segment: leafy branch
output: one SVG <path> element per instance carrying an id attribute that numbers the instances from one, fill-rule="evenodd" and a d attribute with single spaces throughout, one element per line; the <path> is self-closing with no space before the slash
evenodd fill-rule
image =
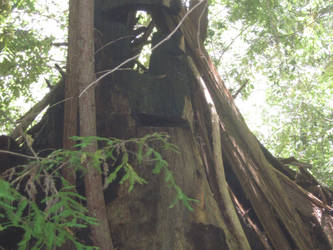
<path id="1" fill-rule="evenodd" d="M 73 191 L 73 187 L 61 175 L 61 169 L 66 168 L 72 168 L 85 174 L 87 170 L 82 164 L 89 158 L 95 168 L 96 167 L 104 177 L 104 188 L 106 188 L 120 176 L 120 184 L 128 182 L 130 193 L 133 189 L 135 184 L 144 184 L 148 183 L 136 171 L 135 166 L 146 163 L 153 164 L 152 172 L 155 176 L 164 173 L 166 183 L 175 190 L 176 195 L 169 208 L 173 208 L 180 200 L 192 212 L 191 203 L 197 200 L 187 197 L 176 183 L 172 172 L 160 153 L 155 149 L 157 144 L 163 151 L 179 152 L 178 148 L 170 142 L 167 134 L 156 133 L 140 138 L 133 138 L 125 140 L 114 138 L 106 138 L 94 136 L 86 137 L 80 137 L 76 136 L 72 138 L 76 143 L 75 147 L 81 150 L 69 150 L 59 149 L 44 158 L 35 159 L 22 166 L 17 166 L 6 171 L 1 175 L 5 178 L 0 178 L 0 231 L 13 227 L 21 229 L 24 233 L 23 239 L 19 244 L 19 249 L 52 249 L 60 246 L 69 241 L 73 242 L 77 249 L 95 249 L 94 247 L 85 245 L 75 238 L 75 231 L 97 223 L 95 218 L 89 217 L 87 208 L 83 205 L 85 201 L 84 197 Z M 95 141 L 103 145 L 95 152 L 87 152 L 82 150 Z M 110 168 L 108 162 L 113 162 Z"/>

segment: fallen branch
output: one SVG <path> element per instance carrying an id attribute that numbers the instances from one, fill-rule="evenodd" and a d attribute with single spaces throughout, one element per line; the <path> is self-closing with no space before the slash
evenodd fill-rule
<path id="1" fill-rule="evenodd" d="M 18 120 L 20 124 L 18 124 L 10 135 L 10 137 L 14 139 L 14 140 L 18 139 L 21 135 L 21 131 L 25 131 L 28 127 L 35 119 L 51 102 L 53 98 L 63 87 L 63 80 L 62 80 L 52 89 L 51 89 L 49 93 L 45 95 L 43 99 L 39 102 L 34 105 L 31 109 Z"/>

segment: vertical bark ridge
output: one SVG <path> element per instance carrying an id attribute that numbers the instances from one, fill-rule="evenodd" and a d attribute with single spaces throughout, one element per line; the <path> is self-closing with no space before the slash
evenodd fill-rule
<path id="1" fill-rule="evenodd" d="M 222 148 L 229 147 L 232 149 L 229 157 L 234 159 L 244 164 L 233 166 L 237 172 L 242 173 L 241 182 L 248 178 L 255 180 L 256 188 L 250 187 L 246 190 L 261 191 L 266 198 L 262 201 L 267 203 L 268 207 L 273 207 L 281 222 L 284 226 L 299 249 L 314 249 L 309 232 L 305 228 L 304 223 L 291 203 L 273 171 L 272 167 L 264 156 L 255 138 L 249 130 L 244 121 L 240 113 L 234 103 L 228 90 L 227 90 L 219 76 L 215 67 L 208 57 L 208 53 L 203 49 L 199 51 L 198 48 L 195 29 L 190 21 L 186 19 L 180 27 L 184 35 L 191 56 L 207 87 L 212 98 L 221 122 L 222 133 L 228 135 L 229 141 L 223 141 Z M 166 23 L 170 30 L 176 26 L 184 15 L 184 11 L 177 16 L 172 16 L 165 12 L 160 18 L 166 20 Z M 274 234 L 272 227 L 266 226 L 265 230 L 270 231 L 271 238 Z M 273 245 L 277 248 L 281 246 L 276 243 Z M 269 216 L 275 216 L 272 210 Z M 251 201 L 253 205 L 256 201 Z M 247 169 L 246 175 L 244 169 Z M 243 165 L 243 169 L 239 168 Z M 283 234 L 281 229 L 281 236 Z"/>
<path id="2" fill-rule="evenodd" d="M 75 24 L 70 31 L 74 34 L 75 40 L 74 53 L 71 55 L 75 57 L 74 63 L 69 66 L 73 69 L 73 80 L 78 87 L 79 95 L 80 136 L 86 137 L 91 136 L 96 136 L 96 116 L 95 91 L 94 87 L 87 88 L 88 85 L 95 80 L 94 49 L 94 1 L 88 0 L 71 0 L 71 6 L 76 6 L 70 10 L 75 11 L 72 17 Z M 98 166 L 94 166 L 93 159 L 90 159 L 89 154 L 97 151 L 97 142 L 95 141 L 90 145 L 82 149 L 87 152 L 88 157 L 83 164 L 87 170 L 85 177 L 85 188 L 89 215 L 97 219 L 98 225 L 91 225 L 91 228 L 94 244 L 96 246 L 103 250 L 110 250 L 114 249 L 107 217 L 103 191 L 101 175 L 98 169 Z M 71 125 L 76 127 L 76 124 Z M 73 104 L 77 105 L 75 101 Z M 75 115 L 75 109 L 73 115 Z"/>

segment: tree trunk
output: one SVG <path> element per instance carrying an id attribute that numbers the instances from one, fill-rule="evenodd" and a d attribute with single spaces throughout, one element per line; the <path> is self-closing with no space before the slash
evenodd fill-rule
<path id="1" fill-rule="evenodd" d="M 191 0 L 190 3 L 190 9 L 194 8 L 198 3 L 199 5 L 193 11 L 190 15 L 190 18 L 197 32 L 197 38 L 199 38 L 199 42 L 202 43 L 204 42 L 207 36 L 208 20 L 208 1 L 196 0 Z"/>
<path id="2" fill-rule="evenodd" d="M 187 196 L 197 199 L 198 203 L 191 203 L 195 211 L 190 211 L 181 203 L 169 208 L 176 194 L 165 182 L 166 176 L 152 175 L 152 165 L 149 161 L 142 164 L 131 162 L 137 173 L 149 183 L 135 186 L 132 192 L 128 193 L 128 184 L 112 183 L 104 193 L 107 218 L 95 232 L 94 237 L 111 235 L 106 230 L 109 222 L 114 248 L 121 250 L 171 250 L 274 249 L 333 249 L 332 191 L 322 187 L 305 171 L 300 173 L 306 184 L 298 184 L 297 175 L 270 154 L 257 140 L 247 127 L 229 92 L 225 87 L 202 45 L 198 41 L 194 25 L 188 18 L 184 19 L 185 11 L 176 12 L 173 5 L 178 0 L 135 0 L 111 1 L 96 0 L 95 17 L 95 28 L 99 35 L 98 47 L 96 71 L 112 69 L 132 55 L 133 31 L 127 24 L 127 16 L 134 11 L 144 9 L 151 13 L 157 30 L 152 39 L 152 46 L 156 44 L 182 20 L 181 30 L 152 52 L 148 72 L 142 73 L 129 69 L 117 71 L 99 81 L 96 87 L 97 136 L 124 138 L 138 137 L 157 132 L 169 133 L 172 142 L 179 147 L 181 153 L 161 152 L 174 176 L 175 181 Z M 95 119 L 93 113 L 88 113 L 94 108 L 92 88 L 81 96 L 80 113 L 81 135 L 90 136 L 95 128 L 91 122 Z M 97 186 L 87 192 L 88 203 L 96 197 L 95 205 L 102 204 L 99 173 L 94 172 Z M 46 116 L 54 116 L 46 126 L 50 131 L 62 124 L 61 114 L 48 112 Z M 91 68 L 81 72 L 80 82 L 87 83 L 93 81 Z M 46 148 L 44 137 L 38 135 L 35 141 L 37 149 Z M 91 59 L 82 57 L 78 65 L 86 65 Z M 178 46 L 184 37 L 187 48 Z M 87 177 L 86 185 L 90 186 L 92 178 Z M 208 102 L 206 91 L 214 102 Z M 101 208 L 90 204 L 90 210 Z M 153 146 L 158 149 L 160 145 L 156 142 Z M 43 146 L 37 148 L 39 141 Z"/>
<path id="3" fill-rule="evenodd" d="M 238 179 L 241 184 L 243 190 L 249 199 L 258 217 L 272 244 L 275 248 L 292 249 L 316 249 L 318 246 L 318 242 L 314 242 L 309 227 L 304 221 L 302 217 L 299 213 L 298 208 L 301 204 L 294 204 L 289 192 L 282 186 L 281 181 L 282 175 L 274 170 L 272 166 L 265 157 L 257 141 L 246 125 L 243 118 L 234 104 L 230 94 L 224 85 L 219 76 L 205 49 L 199 49 L 196 40 L 196 33 L 192 23 L 185 19 L 184 23 L 181 27 L 183 32 L 192 57 L 198 70 L 203 78 L 219 115 L 222 133 L 222 148 L 227 161 L 231 166 Z M 172 30 L 181 19 L 184 14 L 181 14 L 177 17 L 172 17 L 166 13 L 165 18 L 168 27 Z M 293 242 L 290 242 L 289 237 L 293 238 Z"/>
<path id="4" fill-rule="evenodd" d="M 69 20 L 68 45 L 67 68 L 67 76 L 65 80 L 65 96 L 64 111 L 63 148 L 69 150 L 73 150 L 74 142 L 70 137 L 78 135 L 78 92 L 79 88 L 78 83 L 79 74 L 80 74 L 79 68 L 77 65 L 78 57 L 80 54 L 80 48 L 76 45 L 79 38 L 79 35 L 77 31 L 78 19 L 78 7 L 76 1 L 69 1 Z M 74 186 L 76 182 L 76 177 L 74 169 L 70 168 L 63 169 L 63 174 L 66 180 Z"/>
<path id="5" fill-rule="evenodd" d="M 77 111 L 77 93 L 80 96 L 79 101 L 80 135 L 84 137 L 91 136 L 96 136 L 96 121 L 95 92 L 94 87 L 88 88 L 89 84 L 93 82 L 95 78 L 94 59 L 94 34 L 93 30 L 94 22 L 94 1 L 88 0 L 70 0 L 70 8 L 72 20 L 72 25 L 69 33 L 73 35 L 74 41 L 70 40 L 76 45 L 71 48 L 75 51 L 70 51 L 69 55 L 75 58 L 69 61 L 69 65 L 72 71 L 68 72 L 74 76 L 69 76 L 73 81 L 73 85 L 66 87 L 73 96 L 72 106 L 68 106 L 69 110 L 68 114 L 76 117 Z M 114 249 L 106 213 L 105 203 L 103 194 L 102 179 L 99 170 L 93 164 L 93 160 L 88 156 L 84 163 L 87 169 L 85 176 L 85 189 L 87 201 L 87 205 L 89 210 L 89 215 L 97 219 L 99 225 L 91 225 L 93 244 L 103 250 L 110 250 Z M 88 153 L 93 153 L 97 151 L 97 142 L 95 142 L 82 149 Z M 71 135 L 76 132 L 76 118 L 73 118 L 72 129 L 65 130 L 65 136 Z M 73 176 L 68 176 L 72 181 Z M 65 137 L 65 141 L 69 140 Z"/>
<path id="6" fill-rule="evenodd" d="M 189 107 L 185 107 L 183 116 L 189 123 L 189 127 L 168 126 L 164 124 L 157 128 L 148 122 L 138 119 L 137 108 L 131 104 L 131 90 L 124 86 L 141 84 L 140 77 L 131 77 L 129 73 L 119 72 L 104 80 L 101 86 L 98 100 L 110 100 L 108 107 L 111 112 L 107 111 L 104 103 L 97 104 L 105 109 L 98 111 L 99 118 L 98 130 L 100 134 L 126 138 L 131 136 L 135 137 L 157 131 L 164 131 L 170 134 L 173 142 L 182 148 L 181 155 L 164 155 L 176 175 L 176 181 L 186 193 L 201 201 L 192 214 L 179 204 L 176 208 L 168 209 L 167 205 L 172 199 L 172 193 L 162 182 L 151 179 L 148 166 L 137 166 L 139 172 L 150 181 L 146 187 L 137 187 L 131 195 L 126 192 L 127 188 L 122 186 L 118 187 L 117 196 L 113 197 L 108 208 L 113 233 L 120 249 L 246 249 L 246 242 L 241 240 L 244 245 L 240 244 L 242 233 L 237 224 L 237 219 L 228 212 L 228 203 L 224 189 L 224 179 L 214 162 L 218 162 L 216 135 L 208 115 L 211 111 L 202 93 L 194 93 L 200 89 L 198 80 L 203 80 L 212 98 L 218 114 L 221 132 L 221 142 L 225 169 L 235 204 L 240 200 L 239 210 L 248 211 L 249 215 L 243 214 L 246 218 L 241 218 L 241 222 L 252 249 L 330 249 L 332 246 L 330 240 L 332 227 L 328 230 L 320 229 L 320 237 L 316 236 L 321 224 L 320 215 L 311 220 L 318 226 L 314 227 L 305 218 L 311 217 L 311 211 L 299 211 L 304 204 L 295 201 L 295 192 L 301 201 L 329 213 L 331 208 L 301 192 L 292 184 L 293 182 L 275 169 L 265 156 L 257 141 L 244 122 L 230 94 L 219 77 L 203 46 L 199 49 L 196 30 L 188 18 L 180 27 L 185 37 L 189 55 L 193 58 L 193 63 L 189 62 L 192 74 L 197 71 L 202 78 L 191 78 L 192 92 L 188 101 Z M 153 9 L 153 17 L 160 30 L 171 32 L 186 14 L 181 12 L 177 17 L 164 9 Z M 172 79 L 170 72 L 166 71 L 166 77 Z M 165 67 L 173 67 L 169 64 L 164 64 Z M 330 224 L 332 217 L 325 224 Z M 169 82 L 171 89 L 173 82 Z M 251 225 L 249 230 L 246 225 Z M 164 100 L 162 95 L 160 102 Z"/>

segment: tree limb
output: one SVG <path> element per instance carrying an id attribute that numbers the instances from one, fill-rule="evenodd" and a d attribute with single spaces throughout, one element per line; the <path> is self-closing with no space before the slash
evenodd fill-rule
<path id="1" fill-rule="evenodd" d="M 312 168 L 312 165 L 311 164 L 298 161 L 295 157 L 290 157 L 288 158 L 277 158 L 281 163 L 287 165 L 291 165 L 302 168 Z"/>
<path id="2" fill-rule="evenodd" d="M 26 113 L 18 120 L 19 122 L 18 124 L 10 135 L 10 137 L 14 139 L 14 140 L 18 139 L 21 135 L 21 130 L 25 131 L 28 127 L 42 111 L 43 110 L 49 105 L 55 95 L 62 89 L 63 85 L 63 80 L 62 80 L 52 89 L 51 89 L 49 93 L 45 95 L 43 99 L 37 103 Z"/>

